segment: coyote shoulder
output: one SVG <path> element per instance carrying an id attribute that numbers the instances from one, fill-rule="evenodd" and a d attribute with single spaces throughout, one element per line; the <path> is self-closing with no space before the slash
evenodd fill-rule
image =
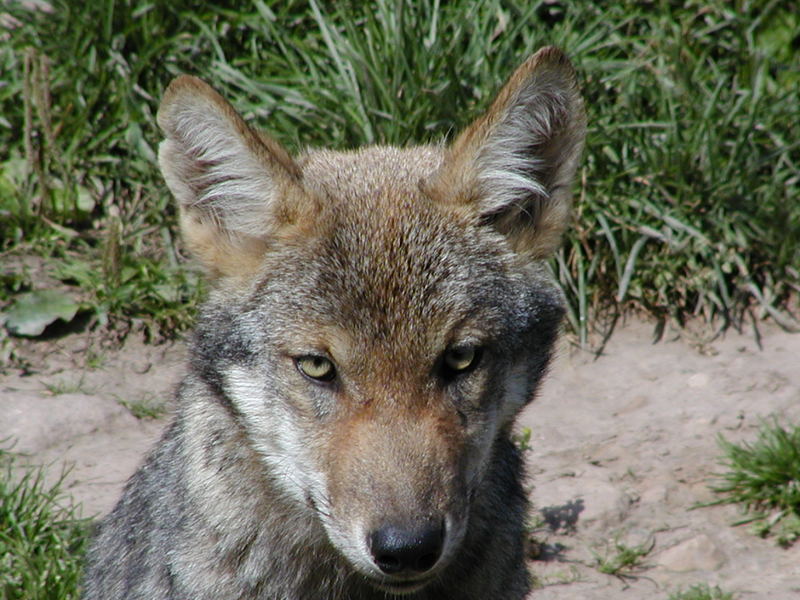
<path id="1" fill-rule="evenodd" d="M 175 418 L 156 448 L 129 482 L 116 508 L 102 523 L 90 549 L 84 584 L 86 600 L 363 600 L 402 597 L 418 600 L 508 600 L 525 598 L 529 588 L 523 545 L 526 506 L 520 457 L 509 437 L 515 416 L 530 401 L 545 370 L 563 312 L 562 297 L 543 262 L 556 249 L 569 220 L 571 187 L 584 139 L 585 119 L 574 71 L 560 50 L 545 47 L 525 61 L 512 75 L 487 111 L 449 144 L 401 148 L 378 146 L 347 152 L 311 150 L 293 157 L 271 138 L 252 129 L 222 97 L 199 79 L 181 75 L 166 90 L 157 118 L 165 137 L 158 156 L 164 177 L 179 206 L 184 241 L 213 282 L 192 342 L 188 372 L 179 390 Z"/>

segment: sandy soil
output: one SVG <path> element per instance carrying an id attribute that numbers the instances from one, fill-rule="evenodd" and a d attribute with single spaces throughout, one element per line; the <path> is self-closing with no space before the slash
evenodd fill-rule
<path id="1" fill-rule="evenodd" d="M 533 569 L 547 586 L 532 597 L 538 600 L 577 599 L 667 598 L 670 592 L 699 583 L 717 585 L 741 599 L 800 599 L 800 544 L 787 550 L 754 536 L 748 528 L 731 526 L 741 515 L 735 506 L 719 506 L 690 510 L 694 505 L 714 499 L 707 486 L 714 473 L 720 472 L 718 434 L 734 441 L 754 440 L 762 419 L 773 414 L 791 424 L 800 422 L 800 337 L 769 327 L 763 328 L 760 350 L 753 332 L 742 335 L 731 333 L 711 343 L 695 346 L 681 340 L 652 342 L 652 327 L 637 322 L 615 333 L 601 358 L 562 350 L 538 400 L 527 409 L 520 423 L 533 431 L 528 461 L 532 482 L 532 501 L 552 530 L 544 534 L 544 560 L 533 561 Z M 621 579 L 597 572 L 595 556 L 612 554 L 617 541 L 629 546 L 654 545 L 633 578 Z"/>
<path id="2" fill-rule="evenodd" d="M 781 550 L 773 540 L 756 538 L 747 527 L 731 527 L 739 514 L 734 506 L 691 508 L 712 498 L 708 481 L 719 469 L 717 435 L 733 441 L 754 440 L 761 419 L 772 414 L 793 423 L 800 422 L 800 335 L 790 335 L 768 325 L 761 327 L 761 349 L 753 332 L 733 333 L 701 346 L 676 338 L 652 343 L 652 326 L 634 322 L 618 329 L 599 359 L 564 343 L 538 399 L 523 414 L 519 426 L 530 428 L 529 470 L 534 517 L 541 525 L 534 534 L 539 555 L 530 566 L 545 586 L 532 594 L 534 600 L 665 599 L 674 591 L 700 582 L 718 586 L 742 599 L 800 599 L 800 544 Z M 25 373 L 9 368 L 0 378 L 0 438 L 16 438 L 16 448 L 33 464 L 51 464 L 50 477 L 57 477 L 63 465 L 70 465 L 65 487 L 87 515 L 101 515 L 111 509 L 125 481 L 163 429 L 167 419 L 136 419 L 124 405 L 167 403 L 182 374 L 185 350 L 181 344 L 149 346 L 131 340 L 123 349 L 108 349 L 88 335 L 75 335 L 24 346 L 30 365 Z M 639 568 L 625 578 L 602 574 L 595 567 L 597 556 L 614 555 L 615 543 L 652 547 Z"/>

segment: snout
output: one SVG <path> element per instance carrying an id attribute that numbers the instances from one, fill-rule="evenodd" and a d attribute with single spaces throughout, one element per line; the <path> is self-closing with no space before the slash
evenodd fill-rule
<path id="1" fill-rule="evenodd" d="M 399 524 L 390 523 L 373 530 L 368 537 L 367 545 L 374 563 L 382 573 L 391 576 L 416 576 L 423 575 L 434 569 L 442 554 L 446 533 L 445 521 L 424 521 Z"/>
<path id="2" fill-rule="evenodd" d="M 341 450 L 331 459 L 323 523 L 333 544 L 363 576 L 379 588 L 391 594 L 409 594 L 429 583 L 447 566 L 457 552 L 465 534 L 468 520 L 469 499 L 464 448 L 457 419 L 451 424 L 447 418 L 414 414 L 414 419 L 401 412 L 387 412 L 365 418 L 353 419 L 337 437 L 334 447 Z"/>

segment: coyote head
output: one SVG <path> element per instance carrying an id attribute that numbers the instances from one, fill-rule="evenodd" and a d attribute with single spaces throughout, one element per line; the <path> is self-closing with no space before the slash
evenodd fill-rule
<path id="1" fill-rule="evenodd" d="M 265 478 L 302 514 L 321 523 L 329 541 L 352 566 L 378 588 L 396 594 L 419 590 L 454 558 L 469 530 L 471 507 L 480 500 L 500 442 L 507 442 L 513 418 L 532 397 L 545 366 L 563 309 L 561 297 L 541 262 L 555 250 L 569 218 L 571 185 L 584 138 L 584 115 L 573 69 L 560 50 L 545 47 L 516 70 L 486 113 L 448 145 L 405 148 L 370 147 L 350 152 L 309 151 L 293 157 L 270 138 L 250 128 L 224 99 L 199 79 L 181 76 L 168 87 L 157 119 L 166 136 L 158 156 L 166 181 L 179 203 L 184 240 L 206 269 L 215 286 L 198 325 L 193 364 L 235 415 L 264 465 Z"/>

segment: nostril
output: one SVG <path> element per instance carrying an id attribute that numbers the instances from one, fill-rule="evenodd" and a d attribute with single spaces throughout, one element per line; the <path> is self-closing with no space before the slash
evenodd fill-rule
<path id="1" fill-rule="evenodd" d="M 375 563 L 382 572 L 393 575 L 405 572 L 423 573 L 432 569 L 438 561 L 443 548 L 444 536 L 444 524 L 425 522 L 425 523 L 402 527 L 391 525 L 385 525 L 373 531 L 369 537 L 369 546 Z"/>
<path id="2" fill-rule="evenodd" d="M 416 571 L 421 572 L 425 572 L 431 569 L 435 565 L 438 560 L 439 556 L 439 552 L 434 553 L 429 553 L 419 557 L 416 563 Z"/>
<path id="3" fill-rule="evenodd" d="M 375 564 L 379 567 L 381 571 L 387 574 L 395 574 L 405 570 L 402 562 L 396 555 L 382 553 L 374 557 Z"/>

